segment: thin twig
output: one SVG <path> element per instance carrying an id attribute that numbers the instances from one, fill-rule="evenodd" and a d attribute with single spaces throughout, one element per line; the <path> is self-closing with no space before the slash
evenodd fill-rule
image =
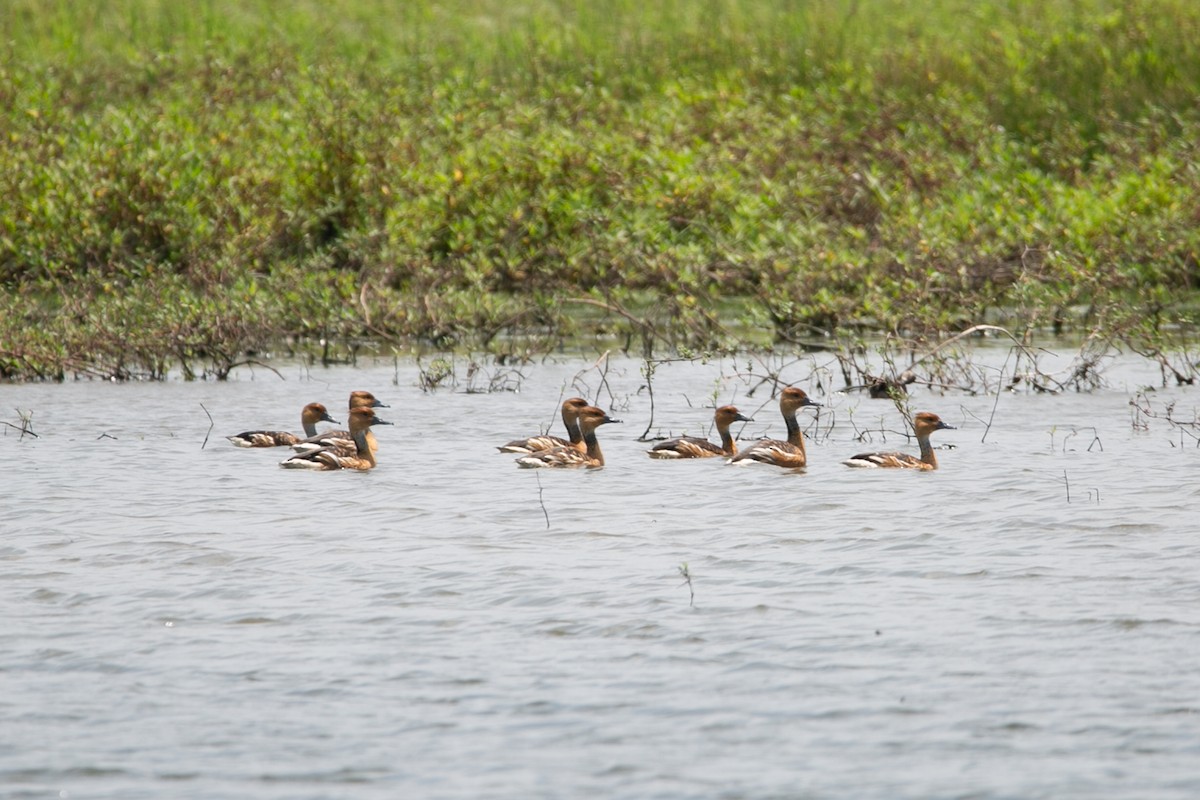
<path id="1" fill-rule="evenodd" d="M 648 441 L 648 436 L 654 422 L 655 403 L 653 389 L 653 376 L 656 366 L 648 357 L 645 362 L 644 374 L 646 378 L 646 386 L 648 394 L 650 408 L 648 425 L 637 441 L 643 442 Z"/>
<path id="2" fill-rule="evenodd" d="M 208 410 L 203 403 L 200 403 L 201 408 L 204 410 L 210 422 L 210 426 L 203 441 L 201 449 L 204 450 L 214 425 L 214 422 L 212 417 Z"/>
<path id="3" fill-rule="evenodd" d="M 32 431 L 32 417 L 34 413 L 32 409 L 26 412 L 22 412 L 19 408 L 14 410 L 16 410 L 21 421 L 22 438 L 27 432 L 36 438 L 40 438 Z"/>
<path id="4" fill-rule="evenodd" d="M 610 351 L 606 350 L 603 357 L 604 366 L 600 373 L 600 387 L 606 389 L 609 395 L 609 399 L 610 408 L 615 402 L 615 398 L 607 379 L 607 375 L 610 364 Z M 600 389 L 598 387 L 597 394 L 597 401 L 599 398 L 599 393 Z"/>
<path id="5" fill-rule="evenodd" d="M 279 371 L 270 365 L 256 359 L 248 359 L 227 364 L 225 371 L 226 374 L 236 368 L 242 366 L 258 366 L 270 371 L 282 380 L 287 380 Z"/>
<path id="6" fill-rule="evenodd" d="M 1066 491 L 1066 500 L 1069 505 L 1071 501 L 1070 496 L 1069 480 L 1068 479 L 1066 470 L 1064 470 L 1063 475 L 1063 479 Z"/>
<path id="7" fill-rule="evenodd" d="M 981 443 L 985 443 L 988 434 L 993 423 L 999 400 L 1002 390 L 1004 374 L 1004 370 L 1013 353 L 1013 349 L 1011 347 L 1004 363 L 1001 367 L 998 380 L 995 400 L 983 434 L 981 438 Z"/>
<path id="8" fill-rule="evenodd" d="M 538 499 L 546 521 L 546 528 L 550 530 L 550 522 L 547 509 L 543 499 L 543 488 L 540 479 L 540 472 L 535 471 L 535 476 L 538 486 Z"/>
<path id="9" fill-rule="evenodd" d="M 598 370 L 600 377 L 600 383 L 595 391 L 596 405 L 600 404 L 601 389 L 607 389 L 610 400 L 610 407 L 615 403 L 615 398 L 607 379 L 607 375 L 611 350 L 605 350 L 590 366 L 576 372 L 571 381 L 571 386 L 577 386 L 585 374 L 593 370 Z M 580 392 L 586 397 L 591 392 L 591 387 L 584 384 L 588 390 Z M 604 366 L 600 370 L 600 365 L 603 361 Z"/>
<path id="10" fill-rule="evenodd" d="M 694 608 L 694 590 L 692 582 L 692 577 L 687 562 L 683 562 L 678 569 L 679 574 L 685 579 L 685 583 L 689 589 L 690 597 L 689 606 Z"/>
<path id="11" fill-rule="evenodd" d="M 6 421 L 0 421 L 0 423 L 12 429 L 20 431 L 22 439 L 25 435 L 29 435 L 35 438 L 40 438 L 39 435 L 32 431 L 28 426 L 28 421 L 26 418 L 22 418 L 22 425 L 20 426 L 15 425 Z"/>
<path id="12" fill-rule="evenodd" d="M 1009 337 L 1019 349 L 1032 358 L 1032 350 L 1009 331 L 1003 327 L 984 324 L 977 324 L 941 342 L 931 350 L 912 362 L 909 368 L 913 368 L 934 355 L 944 348 L 961 339 L 979 331 L 994 331 L 1002 333 Z"/>

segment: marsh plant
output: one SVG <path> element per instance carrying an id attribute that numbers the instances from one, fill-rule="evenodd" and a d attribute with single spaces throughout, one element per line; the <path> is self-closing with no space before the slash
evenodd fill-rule
<path id="1" fill-rule="evenodd" d="M 1194 198 L 1199 195 L 1200 6 L 1187 0 L 1050 0 L 1035 4 L 737 0 L 647 3 L 338 0 L 280 8 L 268 0 L 42 2 L 11 0 L 0 5 L 0 139 L 0 378 L 19 379 L 225 377 L 237 363 L 308 342 L 428 342 L 439 348 L 477 347 L 502 356 L 596 335 L 647 358 L 663 350 L 803 346 L 835 336 L 880 333 L 931 341 L 980 323 L 1002 324 L 1024 342 L 1055 332 L 1077 332 L 1172 359 L 1195 321 L 1200 239 Z"/>

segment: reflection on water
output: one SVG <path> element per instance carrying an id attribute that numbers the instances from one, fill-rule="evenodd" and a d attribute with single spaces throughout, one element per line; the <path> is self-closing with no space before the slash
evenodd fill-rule
<path id="1" fill-rule="evenodd" d="M 788 364 L 782 379 L 799 382 L 826 407 L 800 413 L 810 432 L 807 472 L 647 459 L 637 438 L 650 422 L 650 399 L 637 361 L 612 361 L 606 373 L 579 359 L 521 367 L 518 393 L 467 393 L 460 388 L 421 393 L 416 366 L 385 363 L 327 370 L 244 371 L 228 384 L 2 386 L 0 409 L 31 409 L 36 439 L 0 436 L 5 493 L 0 505 L 0 694 L 4 723 L 0 794 L 15 797 L 300 797 L 1193 798 L 1200 790 L 1200 579 L 1200 451 L 1190 433 L 1161 419 L 1135 419 L 1128 400 L 1158 377 L 1134 362 L 1109 367 L 1109 387 L 1091 394 L 974 396 L 914 389 L 913 410 L 933 410 L 960 430 L 938 433 L 940 472 L 851 471 L 837 462 L 869 445 L 913 451 L 891 403 L 829 392 L 837 384 L 819 356 Z M 295 428 L 301 405 L 317 399 L 340 412 L 351 389 L 371 389 L 391 406 L 373 473 L 294 473 L 276 467 L 283 450 L 237 450 L 221 437 L 256 426 Z M 654 376 L 652 435 L 709 434 L 713 403 L 735 402 L 753 421 L 735 434 L 783 436 L 776 404 L 739 361 L 660 365 Z M 599 471 L 521 471 L 493 446 L 546 428 L 558 434 L 557 404 L 579 392 L 625 420 L 599 429 L 609 466 Z M 1190 419 L 1200 400 L 1194 389 L 1160 389 L 1150 402 Z M 691 572 L 694 607 L 679 568 Z"/>

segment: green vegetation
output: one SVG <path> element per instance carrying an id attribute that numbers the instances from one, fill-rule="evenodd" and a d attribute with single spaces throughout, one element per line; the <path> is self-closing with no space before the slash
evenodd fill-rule
<path id="1" fill-rule="evenodd" d="M 0 377 L 26 379 L 91 374 L 117 377 L 220 376 L 248 356 L 307 341 L 461 344 L 519 353 L 594 332 L 687 347 L 717 348 L 874 331 L 933 337 L 982 321 L 1001 321 L 1020 335 L 1069 328 L 1158 353 L 1195 322 L 1200 254 L 1200 5 L 1190 0 L 1048 0 L 1038 3 L 951 0 L 669 0 L 665 2 L 273 0 L 6 0 L 0 14 Z"/>

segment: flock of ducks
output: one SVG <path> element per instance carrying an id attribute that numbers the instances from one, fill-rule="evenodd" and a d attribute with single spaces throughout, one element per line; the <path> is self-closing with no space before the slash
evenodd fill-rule
<path id="1" fill-rule="evenodd" d="M 260 430 L 243 432 L 226 438 L 237 447 L 252 448 L 290 446 L 295 453 L 279 463 L 284 468 L 328 471 L 345 469 L 368 470 L 376 466 L 377 441 L 370 429 L 375 425 L 390 425 L 394 424 L 377 416 L 374 409 L 387 406 L 367 391 L 353 391 L 349 397 L 348 430 L 333 430 L 317 433 L 315 426 L 317 422 L 324 421 L 339 424 L 321 403 L 310 403 L 301 410 L 301 422 L 306 436 L 300 437 L 289 432 Z"/>
<path id="2" fill-rule="evenodd" d="M 304 437 L 281 431 L 249 431 L 227 437 L 235 446 L 249 448 L 290 446 L 294 453 L 279 463 L 282 468 L 318 470 L 369 470 L 376 466 L 377 441 L 371 431 L 372 426 L 393 424 L 378 417 L 374 409 L 386 406 L 367 391 L 355 391 L 350 394 L 348 430 L 316 431 L 317 422 L 338 423 L 319 402 L 305 405 L 300 416 Z M 740 452 L 729 430 L 732 423 L 754 421 L 729 404 L 715 410 L 714 421 L 720 440 L 719 444 L 697 437 L 681 437 L 656 443 L 647 453 L 653 459 L 676 459 L 722 457 L 730 464 L 760 463 L 791 469 L 807 467 L 804 436 L 796 417 L 799 410 L 807 406 L 821 407 L 799 388 L 789 386 L 780 393 L 780 409 L 788 433 L 785 440 L 763 438 Z M 512 441 L 498 447 L 499 452 L 517 454 L 516 465 L 525 468 L 600 468 L 605 462 L 595 431 L 601 425 L 620 422 L 581 397 L 570 398 L 561 403 L 561 416 L 568 439 L 543 434 Z M 935 431 L 952 428 L 932 412 L 919 412 L 912 421 L 920 452 L 919 456 L 897 451 L 859 453 L 841 463 L 853 467 L 935 470 L 939 467 L 929 438 Z"/>

